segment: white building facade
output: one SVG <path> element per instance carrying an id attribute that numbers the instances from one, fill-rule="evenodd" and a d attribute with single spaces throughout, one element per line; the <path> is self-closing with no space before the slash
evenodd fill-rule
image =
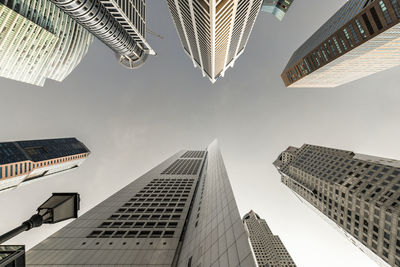
<path id="1" fill-rule="evenodd" d="M 185 51 L 192 60 L 194 66 L 199 67 L 202 71 L 203 76 L 207 76 L 213 84 L 220 77 L 224 76 L 225 72 L 228 68 L 233 66 L 238 57 L 243 53 L 247 43 L 255 21 L 261 9 L 262 0 L 229 0 L 225 1 L 209 0 L 202 0 L 198 1 L 188 0 L 166 0 L 183 47 Z"/>
<path id="2" fill-rule="evenodd" d="M 11 0 L 0 0 L 0 76 L 11 79 L 40 86 L 44 85 L 46 79 L 49 78 L 58 81 L 63 81 L 73 70 L 80 62 L 87 52 L 93 38 L 91 34 L 48 0 L 19 1 Z"/>

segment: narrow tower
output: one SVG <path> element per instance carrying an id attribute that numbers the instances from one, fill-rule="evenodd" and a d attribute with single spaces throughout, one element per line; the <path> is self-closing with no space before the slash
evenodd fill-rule
<path id="1" fill-rule="evenodd" d="M 244 216 L 243 221 L 251 243 L 252 250 L 256 258 L 259 267 L 267 266 L 282 267 L 297 267 L 286 249 L 284 245 L 278 236 L 273 234 L 265 220 L 261 218 L 252 210 Z"/>
<path id="2" fill-rule="evenodd" d="M 75 138 L 63 138 L 57 139 L 34 140 L 26 141 L 6 142 L 0 143 L 0 191 L 16 187 L 49 175 L 72 169 L 77 167 L 87 158 L 90 153 L 86 146 Z"/>
<path id="3" fill-rule="evenodd" d="M 181 267 L 194 266 L 238 266 L 249 267 L 256 266 L 244 227 L 241 220 L 218 145 L 215 140 L 206 150 L 194 151 L 181 151 L 154 168 L 84 214 L 27 252 L 27 266 L 50 266 L 69 265 L 90 266 L 102 264 L 108 266 L 177 266 Z"/>
<path id="4" fill-rule="evenodd" d="M 400 205 L 400 161 L 358 154 L 348 151 L 305 144 L 300 148 L 290 147 L 282 153 L 274 163 L 282 177 L 282 182 L 292 190 L 301 200 L 324 218 L 347 237 L 364 252 L 382 266 L 400 266 L 400 219 L 399 215 Z"/>
<path id="5" fill-rule="evenodd" d="M 166 0 L 183 47 L 185 51 L 192 60 L 194 66 L 199 67 L 202 71 L 203 76 L 207 76 L 213 84 L 219 77 L 223 77 L 225 72 L 228 68 L 233 66 L 237 58 L 243 53 L 253 27 L 255 21 L 261 8 L 262 0 L 228 0 L 224 1 L 210 0 L 202 0 L 198 1 L 188 0 Z"/>
<path id="6" fill-rule="evenodd" d="M 287 87 L 335 87 L 384 70 L 400 65 L 400 5 L 398 0 L 349 0 L 301 46 L 296 50 L 290 59 L 281 76 Z"/>

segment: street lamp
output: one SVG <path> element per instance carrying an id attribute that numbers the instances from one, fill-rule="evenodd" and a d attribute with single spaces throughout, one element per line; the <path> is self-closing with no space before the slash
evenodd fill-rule
<path id="1" fill-rule="evenodd" d="M 24 222 L 18 227 L 0 236 L 0 244 L 25 231 L 27 231 L 33 228 L 38 227 L 45 223 L 51 224 L 59 222 L 72 218 L 77 218 L 79 208 L 80 198 L 78 193 L 53 193 L 52 196 L 37 209 L 38 213 L 34 215 L 28 220 Z"/>

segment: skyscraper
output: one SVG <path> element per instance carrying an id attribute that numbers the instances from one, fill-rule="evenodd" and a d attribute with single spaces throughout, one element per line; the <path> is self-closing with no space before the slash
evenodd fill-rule
<path id="1" fill-rule="evenodd" d="M 219 77 L 223 76 L 228 67 L 233 67 L 236 60 L 243 52 L 247 43 L 255 21 L 261 8 L 262 0 L 233 0 L 219 1 L 213 0 L 207 1 L 203 0 L 199 1 L 185 0 L 167 0 L 168 6 L 174 22 L 183 47 L 185 51 L 191 58 L 194 66 L 199 67 L 202 71 L 203 76 L 208 76 L 211 82 L 215 82 Z"/>
<path id="2" fill-rule="evenodd" d="M 286 14 L 291 5 L 294 0 L 264 0 L 262 6 L 262 11 L 265 12 L 273 14 L 278 20 L 282 20 L 283 18 Z"/>
<path id="3" fill-rule="evenodd" d="M 399 215 L 400 199 L 400 161 L 365 155 L 347 151 L 305 144 L 300 148 L 290 147 L 284 151 L 274 163 L 282 177 L 282 182 L 287 186 L 306 204 L 339 230 L 363 251 L 382 266 L 400 266 L 400 219 Z"/>
<path id="4" fill-rule="evenodd" d="M 88 156 L 90 153 L 86 146 L 75 138 L 63 138 L 57 139 L 34 140 L 26 141 L 6 142 L 0 143 L 0 191 L 13 188 L 18 186 L 49 175 L 72 169 L 79 166 Z"/>
<path id="5" fill-rule="evenodd" d="M 335 87 L 392 67 L 400 65 L 400 46 L 399 42 L 400 36 L 399 30 L 400 12 L 400 6 L 398 0 L 349 0 L 323 25 L 302 45 L 297 49 L 290 59 L 281 76 L 287 87 Z"/>
<path id="6" fill-rule="evenodd" d="M 146 41 L 145 37 L 146 29 L 146 21 L 145 0 L 137 0 L 133 1 L 123 0 L 73 0 L 69 1 L 61 0 L 50 0 L 69 15 L 110 48 L 114 51 L 119 62 L 124 66 L 128 68 L 133 69 L 141 67 L 147 59 L 148 55 L 155 55 L 155 53 Z"/>
<path id="7" fill-rule="evenodd" d="M 66 14 L 49 1 L 47 0 L 18 1 L 14 0 L 0 0 L 0 76 L 40 86 L 44 85 L 46 78 L 53 79 L 57 81 L 63 81 L 80 62 L 85 55 L 93 39 L 90 33 L 74 21 Z"/>
<path id="8" fill-rule="evenodd" d="M 258 266 L 290 267 L 294 267 L 296 266 L 290 255 L 283 244 L 279 237 L 279 236 L 273 234 L 265 220 L 260 218 L 260 217 L 252 210 L 243 217 L 243 221 L 246 230 L 250 239 L 252 249 L 257 260 Z"/>
<path id="9" fill-rule="evenodd" d="M 215 140 L 206 150 L 196 151 L 181 151 L 154 168 L 84 214 L 36 246 L 27 253 L 27 266 L 47 266 L 68 265 L 91 266 L 99 264 L 110 266 L 116 265 L 143 266 L 243 266 L 247 267 L 256 266 L 250 247 L 249 241 L 240 217 L 218 145 Z"/>

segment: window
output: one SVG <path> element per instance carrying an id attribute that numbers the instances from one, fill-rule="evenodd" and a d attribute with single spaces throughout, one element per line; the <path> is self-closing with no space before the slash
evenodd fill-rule
<path id="1" fill-rule="evenodd" d="M 374 34 L 374 31 L 372 26 L 366 13 L 365 12 L 362 16 L 363 20 L 367 27 L 369 34 L 372 35 Z"/>
<path id="2" fill-rule="evenodd" d="M 374 7 L 373 6 L 370 10 L 371 14 L 378 29 L 379 30 L 380 30 L 384 27 L 383 26 L 376 11 Z"/>
<path id="3" fill-rule="evenodd" d="M 366 38 L 366 35 L 364 30 L 361 24 L 358 19 L 355 19 L 356 24 L 362 37 L 365 38 Z"/>
<path id="4" fill-rule="evenodd" d="M 389 13 L 385 4 L 382 0 L 380 0 L 379 3 L 381 10 L 385 18 L 387 24 L 391 24 L 392 21 L 390 17 Z"/>
<path id="5" fill-rule="evenodd" d="M 400 7 L 397 0 L 391 0 L 391 4 L 392 4 L 394 10 L 397 17 L 398 18 L 400 18 Z"/>

